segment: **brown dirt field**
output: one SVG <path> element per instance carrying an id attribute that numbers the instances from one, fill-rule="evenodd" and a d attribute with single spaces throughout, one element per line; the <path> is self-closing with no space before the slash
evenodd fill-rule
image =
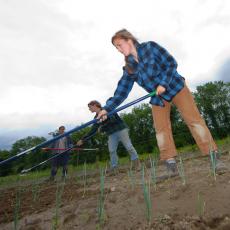
<path id="1" fill-rule="evenodd" d="M 58 210 L 58 224 L 57 229 L 120 229 L 161 229 L 165 230 L 178 229 L 209 229 L 230 230 L 230 170 L 222 174 L 216 176 L 216 182 L 211 174 L 209 158 L 203 157 L 189 156 L 189 158 L 184 160 L 184 166 L 186 178 L 186 185 L 183 185 L 180 176 L 176 177 L 157 183 L 156 190 L 151 182 L 150 187 L 150 193 L 152 208 L 150 223 L 146 219 L 146 207 L 141 179 L 141 172 L 135 172 L 135 184 L 133 188 L 131 180 L 128 174 L 128 168 L 123 167 L 117 175 L 106 175 L 105 184 L 104 223 L 99 225 L 98 214 L 98 206 L 100 191 L 100 179 L 99 172 L 89 172 L 87 176 L 87 184 L 84 190 L 84 185 L 83 176 L 79 175 L 71 175 L 66 182 L 50 183 L 43 181 L 39 181 L 33 184 L 21 184 L 17 187 L 4 188 L 0 189 L 0 229 L 4 230 L 13 229 L 13 213 L 17 189 L 21 192 L 18 229 L 33 230 L 43 230 L 51 229 L 54 224 L 57 185 L 63 188 L 63 192 L 60 207 Z M 222 158 L 229 169 L 230 169 L 230 156 L 228 148 Z M 150 168 L 147 167 L 145 171 L 145 179 L 147 183 L 150 181 Z M 157 176 L 161 175 L 164 171 L 164 165 L 160 164 L 157 170 Z M 32 190 L 37 191 L 37 199 L 35 195 Z M 200 203 L 198 200 L 200 196 Z"/>

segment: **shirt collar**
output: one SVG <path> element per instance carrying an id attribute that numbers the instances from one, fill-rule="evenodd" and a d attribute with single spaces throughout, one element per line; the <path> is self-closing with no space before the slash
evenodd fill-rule
<path id="1" fill-rule="evenodd" d="M 140 50 L 141 46 L 139 42 L 136 42 L 135 45 L 137 51 L 138 59 L 140 56 Z M 134 55 L 129 55 L 128 58 L 128 62 L 133 64 L 137 62 L 135 60 L 133 56 Z"/>

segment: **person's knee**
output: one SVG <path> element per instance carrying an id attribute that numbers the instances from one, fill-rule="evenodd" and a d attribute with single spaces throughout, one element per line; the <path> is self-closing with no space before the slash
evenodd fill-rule
<path id="1" fill-rule="evenodd" d="M 131 142 L 128 144 L 128 148 L 131 149 L 135 149 L 133 144 Z"/>
<path id="2" fill-rule="evenodd" d="M 159 148 L 162 148 L 165 144 L 165 137 L 164 132 L 160 132 L 156 134 L 156 137 Z"/>
<path id="3" fill-rule="evenodd" d="M 57 166 L 53 167 L 52 166 L 52 171 L 57 171 L 58 167 L 57 169 Z"/>
<path id="4" fill-rule="evenodd" d="M 135 149 L 131 142 L 129 143 L 127 143 L 123 146 L 125 146 L 126 150 L 130 152 L 131 151 L 135 151 Z"/>
<path id="5" fill-rule="evenodd" d="M 117 156 L 117 152 L 115 151 L 108 151 L 110 152 L 110 156 Z"/>

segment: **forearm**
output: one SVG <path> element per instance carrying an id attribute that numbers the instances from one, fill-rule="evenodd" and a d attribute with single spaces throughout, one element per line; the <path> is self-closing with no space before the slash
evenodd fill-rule
<path id="1" fill-rule="evenodd" d="M 134 82 L 132 79 L 127 76 L 127 73 L 124 73 L 124 74 L 118 83 L 117 87 L 114 93 L 113 97 L 109 98 L 106 102 L 106 105 L 102 108 L 108 112 L 110 112 L 119 106 L 128 96 L 133 86 Z"/>

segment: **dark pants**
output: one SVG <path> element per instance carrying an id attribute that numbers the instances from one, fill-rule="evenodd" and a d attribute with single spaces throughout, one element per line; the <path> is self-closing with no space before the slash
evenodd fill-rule
<path id="1" fill-rule="evenodd" d="M 57 157 L 56 156 L 53 160 L 52 158 L 51 166 L 52 164 L 51 173 L 51 177 L 55 177 L 56 173 L 57 175 L 58 167 L 61 166 L 63 167 L 62 172 L 62 176 L 66 176 L 67 174 L 67 166 L 69 158 L 69 153 L 66 153 L 61 155 Z"/>

